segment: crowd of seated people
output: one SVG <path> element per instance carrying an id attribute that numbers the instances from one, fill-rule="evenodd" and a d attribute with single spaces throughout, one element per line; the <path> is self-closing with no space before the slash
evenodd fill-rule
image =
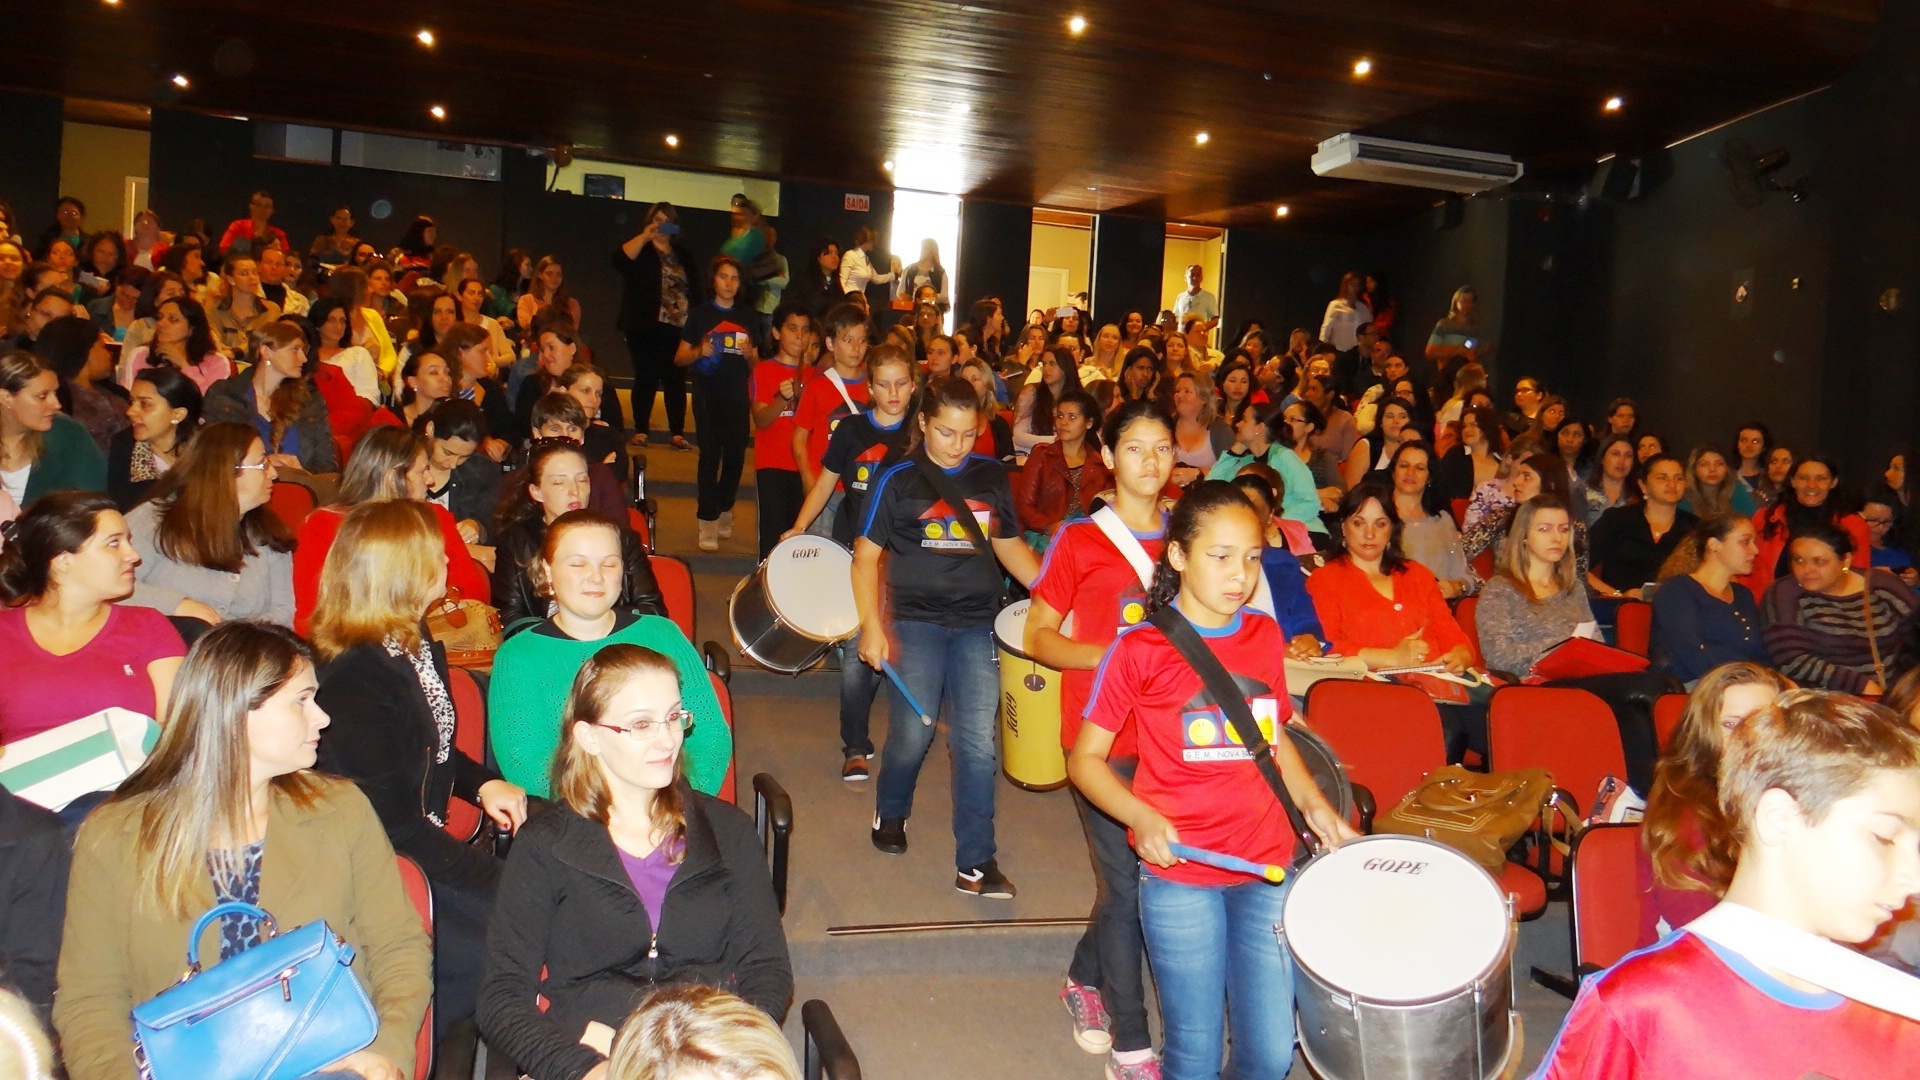
<path id="1" fill-rule="evenodd" d="M 119 711 L 155 725 L 147 762 L 114 786 L 44 809 L 0 790 L 0 851 L 52 862 L 36 904 L 0 913 L 0 980 L 53 1025 L 75 1078 L 134 1076 L 126 1011 L 171 982 L 181 933 L 214 899 L 247 898 L 289 924 L 327 917 L 360 952 L 381 1035 L 340 1065 L 372 1080 L 403 1076 L 429 999 L 437 1035 L 472 1017 L 490 1044 L 537 1077 L 664 1076 L 659 1016 L 734 1010 L 740 1031 L 785 1018 L 794 978 L 753 823 L 716 799 L 735 743 L 697 650 L 669 618 L 646 548 L 629 524 L 629 416 L 595 352 L 630 352 L 634 443 L 644 443 L 661 394 L 672 447 L 701 443 L 699 548 L 728 539 L 745 446 L 754 446 L 765 548 L 808 527 L 857 543 L 877 535 L 869 488 L 898 464 L 943 455 L 991 497 L 993 553 L 1071 543 L 1050 565 L 1092 564 L 1086 518 L 1119 504 L 1176 586 L 1203 600 L 1193 531 L 1167 542 L 1136 527 L 1212 480 L 1184 527 L 1258 548 L 1258 585 L 1234 601 L 1271 617 L 1288 658 L 1352 655 L 1370 668 L 1527 673 L 1553 647 L 1638 600 L 1653 608 L 1648 672 L 1555 681 L 1601 696 L 1617 720 L 1631 785 L 1660 807 L 1680 792 L 1692 817 L 1659 826 L 1649 880 L 1724 890 L 1732 870 L 1707 807 L 1725 714 L 1792 685 L 1854 695 L 1890 695 L 1920 663 L 1920 516 L 1900 453 L 1870 487 L 1850 484 L 1828 457 L 1780 446 L 1758 421 L 1678 458 L 1625 397 L 1592 418 L 1527 374 L 1505 415 L 1488 393 L 1499 374 L 1467 287 L 1417 350 L 1398 350 L 1390 299 L 1367 274 L 1345 274 L 1318 333 L 1249 324 L 1227 338 L 1198 274 L 1163 319 L 1096 323 L 1081 306 L 1012 321 L 995 297 L 956 307 L 936 247 L 908 267 L 874 254 L 872 235 L 819 242 L 790 274 L 750 201 L 717 254 L 687 248 L 664 202 L 610 256 L 623 288 L 619 342 L 588 342 L 560 259 L 513 250 L 494 277 L 423 216 L 384 254 L 340 207 L 303 254 L 279 228 L 263 191 L 216 243 L 139 215 L 134 238 L 87 231 L 72 199 L 34 251 L 0 235 L 0 600 L 0 654 L 27 658 L 0 686 L 0 745 Z M 454 745 L 460 672 L 426 620 L 452 601 L 494 608 L 503 632 L 481 693 L 491 715 L 486 755 Z M 1069 980 L 1066 998 L 1082 1045 L 1107 1046 L 1119 1080 L 1159 1077 L 1153 1052 L 1102 1040 L 1100 986 Z M 1485 704 L 1438 697 L 1450 760 L 1485 761 Z M 1661 757 L 1650 706 L 1661 691 L 1694 691 L 1677 748 Z M 452 802 L 470 802 L 512 845 L 506 858 L 447 830 Z M 418 862 L 435 893 L 431 941 L 401 892 L 394 852 Z M 872 747 L 843 715 L 844 780 L 864 781 Z M 244 920 L 221 927 L 222 959 L 259 938 Z M 874 680 L 861 645 L 842 654 L 870 702 Z M 1476 594 L 1477 652 L 1454 608 Z M 861 291 L 884 285 L 900 294 L 898 315 Z M 1071 653 L 1094 662 L 1112 636 Z M 996 875 L 977 896 L 1013 895 Z M 293 486 L 308 508 L 275 508 Z"/>

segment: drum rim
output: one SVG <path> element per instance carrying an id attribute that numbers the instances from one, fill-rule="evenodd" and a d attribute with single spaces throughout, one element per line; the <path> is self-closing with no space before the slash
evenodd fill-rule
<path id="1" fill-rule="evenodd" d="M 746 640 L 739 627 L 735 613 L 740 593 L 758 575 L 750 575 L 739 580 L 730 596 L 728 607 L 728 618 L 729 630 L 736 646 L 747 657 L 763 668 L 789 675 L 796 675 L 817 663 L 827 651 L 844 639 L 837 641 L 824 641 L 803 632 L 795 631 L 796 637 L 813 643 L 815 647 L 808 660 L 794 667 L 771 661 Z M 767 596 L 762 589 L 763 600 Z M 770 613 L 777 615 L 770 607 Z M 785 628 L 788 624 L 780 622 Z"/>
<path id="2" fill-rule="evenodd" d="M 1321 861 L 1357 845 L 1379 840 L 1403 841 L 1437 848 L 1457 857 L 1484 879 L 1508 916 L 1501 946 L 1487 965 L 1469 979 L 1445 993 L 1418 998 L 1388 999 L 1365 994 L 1337 984 L 1302 958 L 1292 944 L 1294 936 L 1288 926 L 1288 917 L 1299 891 L 1291 886 L 1283 903 L 1280 923 L 1286 942 L 1288 958 L 1317 984 L 1357 1002 L 1380 1008 L 1410 1008 L 1444 1002 L 1481 986 L 1491 985 L 1495 973 L 1510 969 L 1517 938 L 1506 895 L 1495 878 L 1476 861 L 1448 845 L 1423 837 L 1400 834 L 1370 834 L 1345 842 L 1337 849 L 1318 853 L 1306 864 L 1290 874 L 1292 885 L 1297 886 L 1299 879 Z"/>
<path id="3" fill-rule="evenodd" d="M 761 593 L 765 605 L 781 624 L 800 636 L 830 647 L 854 636 L 858 631 L 857 608 L 855 628 L 839 636 L 822 636 L 799 627 L 786 612 L 771 588 L 767 567 L 773 556 L 782 546 L 811 540 L 821 542 L 847 554 L 851 561 L 851 553 L 830 538 L 805 533 L 779 542 L 757 566 L 754 573 L 743 577 L 736 587 L 734 595 L 738 595 L 740 588 L 750 581 L 758 580 L 762 582 Z"/>
<path id="4" fill-rule="evenodd" d="M 1018 600 L 1004 606 L 996 613 L 992 625 L 993 637 L 998 649 L 1020 660 L 1044 669 L 1058 673 L 1059 669 L 1052 668 L 1039 661 L 1023 649 L 1024 642 L 1019 646 L 1009 644 L 1000 636 L 998 624 L 1002 615 L 1016 607 L 1026 605 L 1030 613 L 1032 601 L 1030 597 Z M 1025 624 L 1023 615 L 1022 622 L 1023 629 Z"/>

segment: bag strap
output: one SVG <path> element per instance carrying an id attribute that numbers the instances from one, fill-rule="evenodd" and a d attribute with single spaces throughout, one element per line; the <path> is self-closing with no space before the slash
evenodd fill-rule
<path id="1" fill-rule="evenodd" d="M 1273 759 L 1273 749 L 1260 730 L 1241 690 L 1227 670 L 1199 636 L 1185 616 L 1170 604 L 1159 608 L 1148 616 L 1148 622 L 1157 627 L 1200 678 L 1209 694 L 1222 711 L 1264 778 L 1277 797 L 1300 844 L 1296 846 L 1294 865 L 1300 865 L 1319 848 L 1319 839 L 1306 823 Z"/>
<path id="2" fill-rule="evenodd" d="M 847 406 L 851 413 L 858 414 L 861 410 L 860 406 L 852 399 L 843 378 L 834 367 L 830 367 L 825 371 L 824 376 L 837 391 Z"/>
<path id="3" fill-rule="evenodd" d="M 199 942 L 207 927 L 217 919 L 230 914 L 247 914 L 266 924 L 267 929 L 262 939 L 274 937 L 275 923 L 270 913 L 255 904 L 237 901 L 218 903 L 199 918 L 190 932 L 187 945 L 187 958 L 190 971 L 196 972 L 200 971 Z"/>
<path id="4" fill-rule="evenodd" d="M 1862 603 L 1866 633 L 1874 668 L 1876 681 L 1882 688 L 1883 693 L 1890 688 L 1887 683 L 1882 658 L 1877 644 L 1872 603 L 1872 586 L 1871 569 L 1863 576 Z"/>
<path id="5" fill-rule="evenodd" d="M 944 470 L 933 464 L 924 453 L 916 453 L 911 459 L 922 477 L 926 479 L 940 499 L 953 511 L 978 554 L 985 560 L 996 577 L 1001 574 L 1000 564 L 977 520 L 973 515 L 964 497 Z"/>
<path id="6" fill-rule="evenodd" d="M 1105 505 L 1089 516 L 1119 552 L 1130 564 L 1138 576 L 1143 588 L 1151 590 L 1155 570 L 1153 561 L 1148 557 L 1143 546 L 1110 505 Z"/>

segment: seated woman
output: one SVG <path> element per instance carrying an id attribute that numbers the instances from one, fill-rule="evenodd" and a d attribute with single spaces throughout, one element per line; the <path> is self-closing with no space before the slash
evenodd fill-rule
<path id="1" fill-rule="evenodd" d="M 536 441 L 525 468 L 506 479 L 496 522 L 496 564 L 492 575 L 493 599 L 509 636 L 550 616 L 552 600 L 536 592 L 533 570 L 544 548 L 547 530 L 562 514 L 587 508 L 589 482 L 587 461 L 578 443 L 569 439 L 541 439 Z M 667 614 L 647 556 L 631 528 L 619 528 L 623 567 L 618 604 L 648 614 Z"/>
<path id="2" fill-rule="evenodd" d="M 643 999 L 612 1042 L 606 1080 L 668 1080 L 696 1076 L 720 1063 L 743 1080 L 801 1080 L 801 1071 L 790 1044 L 771 1018 L 731 993 L 697 985 L 679 984 L 655 989 Z"/>
<path id="3" fill-rule="evenodd" d="M 1454 500 L 1468 500 L 1481 486 L 1497 480 L 1505 460 L 1506 430 L 1490 405 L 1465 409 L 1457 423 L 1455 444 L 1444 452 L 1433 467 L 1435 496 L 1450 514 Z"/>
<path id="4" fill-rule="evenodd" d="M 1703 675 L 1691 693 L 1682 720 L 1657 765 L 1643 820 L 1638 886 L 1641 897 L 1640 935 L 1634 947 L 1643 947 L 1700 916 L 1717 904 L 1731 882 L 1738 845 L 1719 808 L 1718 785 L 1723 735 L 1793 685 L 1764 665 L 1741 661 L 1716 666 Z"/>
<path id="5" fill-rule="evenodd" d="M 0 559 L 0 655 L 7 658 L 8 677 L 0 680 L 0 746 L 113 707 L 159 718 L 186 647 L 166 616 L 152 609 L 121 604 L 135 588 L 135 567 L 140 560 L 123 517 L 106 495 L 63 491 L 37 499 L 15 522 Z"/>
<path id="6" fill-rule="evenodd" d="M 1639 431 L 1635 438 L 1635 455 L 1643 466 L 1651 459 L 1657 456 L 1667 456 L 1664 440 L 1658 434 L 1648 431 Z"/>
<path id="7" fill-rule="evenodd" d="M 351 783 L 315 773 L 315 745 L 330 718 L 316 702 L 313 652 L 286 628 L 234 621 L 207 633 L 183 667 L 152 757 L 80 828 L 75 847 L 54 1017 L 72 1080 L 127 1080 L 138 1075 L 128 1010 L 179 982 L 182 942 L 198 917 L 217 901 L 242 900 L 264 908 L 283 929 L 323 920 L 355 951 L 353 970 L 378 1014 L 373 1044 L 327 1067 L 370 1080 L 402 1080 L 413 1075 L 416 1038 L 431 995 L 432 946 L 402 883 L 390 846 L 367 797 Z M 229 915 L 200 941 L 202 964 L 212 966 L 259 942 L 266 930 L 257 919 Z"/>
<path id="8" fill-rule="evenodd" d="M 1390 460 L 1388 474 L 1391 479 L 1396 514 L 1401 524 L 1401 544 L 1406 557 L 1424 566 L 1434 574 L 1443 597 L 1450 601 L 1475 592 L 1481 584 L 1463 554 L 1459 532 L 1450 512 L 1440 507 L 1431 481 L 1429 448 L 1421 442 L 1404 442 Z"/>
<path id="9" fill-rule="evenodd" d="M 983 357 L 976 356 L 956 364 L 959 375 L 975 387 L 981 398 L 981 414 L 985 419 L 974 447 L 974 453 L 999 461 L 1010 468 L 1016 460 L 1011 426 L 1001 414 L 996 396 L 992 364 Z"/>
<path id="10" fill-rule="evenodd" d="M 509 458 L 513 471 L 523 470 L 533 442 L 552 439 L 567 440 L 581 446 L 583 457 L 588 418 L 578 400 L 564 391 L 555 391 L 538 398 L 530 415 L 531 443 Z M 624 486 L 608 466 L 588 458 L 589 489 L 587 506 L 616 521 L 626 520 L 628 507 L 624 493 Z"/>
<path id="11" fill-rule="evenodd" d="M 1723 451 L 1709 443 L 1694 447 L 1687 460 L 1685 495 L 1679 504 L 1680 508 L 1703 520 L 1730 511 L 1750 518 L 1758 508 L 1749 490 L 1734 476 Z"/>
<path id="12" fill-rule="evenodd" d="M 1410 400 L 1395 397 L 1386 399 L 1380 406 L 1377 426 L 1363 438 L 1356 442 L 1342 466 L 1343 478 L 1349 487 L 1370 478 L 1370 474 L 1378 472 L 1383 474 L 1393 454 L 1403 443 L 1422 440 L 1421 430 L 1415 422 L 1415 408 Z"/>
<path id="13" fill-rule="evenodd" d="M 531 413 L 534 405 L 543 395 L 558 391 L 558 378 L 575 359 L 579 348 L 578 339 L 571 324 L 560 320 L 550 320 L 539 328 L 532 354 L 537 364 L 519 384 L 515 394 L 515 415 L 527 426 L 531 427 Z"/>
<path id="14" fill-rule="evenodd" d="M 144 499 L 150 489 L 178 460 L 199 424 L 202 400 L 198 387 L 176 370 L 149 368 L 133 381 L 131 403 L 127 411 L 131 426 L 114 437 L 107 454 L 107 491 L 123 513 Z"/>
<path id="15" fill-rule="evenodd" d="M 443 647 L 425 638 L 423 620 L 427 607 L 447 591 L 447 573 L 439 522 L 426 503 L 392 498 L 355 507 L 341 525 L 322 572 L 310 636 L 323 662 L 314 703 L 335 719 L 320 742 L 319 768 L 357 783 L 370 802 L 394 849 L 418 862 L 434 888 L 435 1034 L 472 1013 L 484 957 L 484 935 L 501 862 L 486 850 L 461 842 L 444 829 L 449 801 L 455 796 L 480 807 L 502 831 L 516 832 L 527 816 L 526 793 L 453 745 L 456 719 Z"/>
<path id="16" fill-rule="evenodd" d="M 88 431 L 103 454 L 116 434 L 127 429 L 127 391 L 113 382 L 114 353 L 105 334 L 89 319 L 73 315 L 49 321 L 41 330 L 32 348 L 60 378 L 59 396 L 63 412 L 79 421 Z"/>
<path id="17" fill-rule="evenodd" d="M 340 471 L 325 402 L 310 380 L 306 338 L 299 329 L 285 322 L 268 322 L 248 334 L 251 371 L 222 380 L 207 391 L 203 409 L 206 421 L 239 423 L 254 429 L 268 449 L 269 459 L 276 469 L 319 474 Z"/>
<path id="18" fill-rule="evenodd" d="M 502 476 L 498 463 L 480 451 L 490 439 L 481 408 L 468 401 L 451 398 L 441 401 L 416 419 L 414 426 L 429 448 L 425 500 L 448 510 L 455 519 L 460 535 L 470 545 L 485 543 L 497 512 Z"/>
<path id="19" fill-rule="evenodd" d="M 1505 478 L 1477 490 L 1469 506 L 1462 532 L 1462 553 L 1471 561 L 1487 550 L 1497 554 L 1499 545 L 1505 540 L 1517 505 L 1539 494 L 1551 494 L 1572 506 L 1571 493 L 1562 463 L 1556 455 L 1536 451 L 1508 458 Z M 1588 535 L 1584 523 L 1576 518 L 1573 524 L 1575 557 L 1583 578 L 1589 565 Z M 1529 441 L 1530 437 L 1514 440 L 1517 446 Z"/>
<path id="20" fill-rule="evenodd" d="M 56 491 L 106 491 L 105 457 L 85 427 L 60 411 L 58 375 L 32 352 L 18 349 L 0 356 L 0 487 L 23 509 L 44 494 Z"/>
<path id="21" fill-rule="evenodd" d="M 1763 640 L 1761 616 L 1755 598 L 1739 580 L 1750 571 L 1756 548 L 1754 524 L 1745 517 L 1733 512 L 1701 521 L 1662 571 L 1677 569 L 1674 559 L 1690 569 L 1663 577 L 1652 601 L 1651 658 L 1654 669 L 1670 674 L 1691 686 L 1715 667 L 1736 662 L 1766 665 L 1772 662 Z"/>
<path id="22" fill-rule="evenodd" d="M 1062 346 L 1055 346 L 1038 353 L 1037 377 L 1020 389 L 1015 404 L 1015 416 L 1012 426 L 1015 450 L 1021 455 L 1030 454 L 1037 445 L 1050 441 L 1055 437 L 1053 417 L 1055 403 L 1067 392 L 1081 389 L 1078 366 L 1070 350 Z"/>
<path id="23" fill-rule="evenodd" d="M 1172 414 L 1175 421 L 1175 461 L 1172 478 L 1174 484 L 1183 487 L 1205 477 L 1221 455 L 1230 448 L 1233 436 L 1226 423 L 1218 418 L 1212 398 L 1211 383 L 1204 374 L 1187 373 L 1177 376 L 1172 383 Z"/>
<path id="24" fill-rule="evenodd" d="M 1036 445 L 1012 484 L 1015 507 L 1030 545 L 1043 552 L 1054 530 L 1064 522 L 1088 516 L 1092 511 L 1095 498 L 1112 485 L 1112 475 L 1101 460 L 1098 427 L 1100 412 L 1092 397 L 1085 390 L 1068 390 L 1054 403 L 1054 440 Z"/>
<path id="25" fill-rule="evenodd" d="M 397 405 L 376 409 L 371 420 L 372 426 L 410 427 L 426 412 L 439 402 L 453 397 L 453 378 L 446 359 L 436 351 L 425 351 L 410 355 L 402 366 L 400 371 L 402 387 Z"/>
<path id="26" fill-rule="evenodd" d="M 680 759 L 693 714 L 684 706 L 680 673 L 671 660 L 639 645 L 605 645 L 579 669 L 566 703 L 554 778 L 555 802 L 528 824 L 512 848 L 494 912 L 478 1023 L 489 1045 L 544 1080 L 600 1080 L 608 1074 L 602 1047 L 648 989 L 666 983 L 697 983 L 732 991 L 779 1022 L 785 1017 L 793 991 L 792 969 L 762 844 L 748 815 L 693 789 L 681 775 Z"/>
<path id="27" fill-rule="evenodd" d="M 380 428 L 368 432 L 356 446 L 341 480 L 336 502 L 311 512 L 299 528 L 293 559 L 295 630 L 305 633 L 316 602 L 322 570 L 334 540 L 349 511 L 362 504 L 376 501 L 425 499 L 428 456 L 425 440 L 406 429 Z M 430 507 L 440 527 L 447 564 L 448 584 L 464 598 L 489 602 L 491 594 L 488 577 L 471 556 L 451 514 L 444 507 Z"/>
<path id="28" fill-rule="evenodd" d="M 1790 575 L 1775 582 L 1761 601 L 1764 640 L 1777 669 L 1800 686 L 1861 694 L 1881 694 L 1916 661 L 1915 621 L 1920 598 L 1894 575 L 1883 569 L 1856 570 L 1851 564 L 1854 538 L 1835 524 L 1817 523 L 1797 529 L 1789 543 Z"/>
<path id="29" fill-rule="evenodd" d="M 1606 511 L 1638 503 L 1641 497 L 1637 477 L 1639 466 L 1632 440 L 1623 435 L 1607 435 L 1601 439 L 1593 456 L 1593 464 L 1586 478 L 1585 490 L 1587 522 L 1590 528 Z"/>
<path id="30" fill-rule="evenodd" d="M 601 418 L 604 412 L 606 385 L 605 373 L 586 361 L 575 361 L 555 379 L 556 390 L 563 392 L 578 402 L 587 421 L 583 434 L 583 445 L 590 461 L 605 467 L 624 485 L 628 472 L 624 432 Z"/>
<path id="31" fill-rule="evenodd" d="M 1871 566 L 1871 533 L 1863 520 L 1849 509 L 1837 487 L 1840 475 L 1834 463 L 1824 455 L 1814 454 L 1793 463 L 1786 486 L 1777 495 L 1774 502 L 1755 515 L 1754 522 L 1758 531 L 1758 545 L 1754 567 L 1743 580 L 1756 597 L 1764 597 L 1771 584 L 1789 573 L 1788 538 L 1815 524 L 1832 524 L 1850 536 L 1851 565 L 1862 572 Z M 1788 452 L 1782 446 L 1773 453 Z"/>
<path id="32" fill-rule="evenodd" d="M 696 719 L 683 754 L 686 776 L 695 789 L 712 794 L 720 791 L 732 753 L 732 741 L 722 709 L 709 682 L 701 656 L 672 620 L 656 614 L 643 614 L 618 605 L 624 570 L 627 528 L 590 510 L 573 510 L 559 516 L 547 528 L 541 552 L 532 569 L 535 594 L 552 600 L 553 615 L 504 641 L 495 659 L 488 690 L 488 738 L 504 777 L 542 799 L 551 795 L 550 773 L 560 736 L 567 688 L 553 673 L 575 671 L 603 646 L 616 643 L 640 645 L 673 659 L 686 688 L 685 703 Z"/>
<path id="33" fill-rule="evenodd" d="M 1586 574 L 1587 585 L 1601 598 L 1640 598 L 1643 586 L 1656 582 L 1661 565 L 1697 523 L 1695 516 L 1677 507 L 1685 489 L 1684 465 L 1676 458 L 1662 454 L 1645 461 L 1639 485 L 1643 496 L 1639 504 L 1617 507 L 1602 514 L 1590 533 L 1592 567 Z"/>
<path id="34" fill-rule="evenodd" d="M 1263 574 L 1271 601 L 1273 615 L 1288 643 L 1288 655 L 1294 659 L 1305 659 L 1324 654 L 1326 646 L 1318 616 L 1306 588 L 1306 575 L 1299 557 L 1290 550 L 1277 524 L 1276 505 L 1282 501 L 1277 489 L 1277 475 L 1267 466 L 1254 464 L 1234 476 L 1231 482 L 1245 494 L 1263 525 L 1266 543 L 1261 556 Z"/>
<path id="35" fill-rule="evenodd" d="M 1232 480 L 1250 463 L 1259 463 L 1273 470 L 1285 489 L 1276 516 L 1297 523 L 1311 533 L 1324 537 L 1327 529 L 1320 515 L 1323 506 L 1310 460 L 1328 461 L 1325 451 L 1312 447 L 1312 440 L 1325 423 L 1317 409 L 1309 403 L 1295 400 L 1270 419 L 1262 419 L 1255 410 L 1248 409 L 1236 425 L 1234 442 L 1206 474 L 1208 479 Z"/>
<path id="36" fill-rule="evenodd" d="M 215 383 L 232 375 L 235 367 L 215 340 L 204 308 L 191 297 L 183 295 L 158 302 L 154 310 L 154 329 L 151 341 L 138 347 L 126 346 L 120 368 L 126 384 L 144 368 L 154 366 L 170 366 L 182 372 L 205 394 Z"/>
<path id="37" fill-rule="evenodd" d="M 346 303 L 327 296 L 313 305 L 308 316 L 319 337 L 319 344 L 314 353 L 319 362 L 339 369 L 346 377 L 354 392 L 371 405 L 378 405 L 382 399 L 378 363 L 366 347 L 352 343 L 351 313 Z"/>
<path id="38" fill-rule="evenodd" d="M 1454 674 L 1469 668 L 1473 651 L 1429 570 L 1405 557 L 1400 546 L 1401 525 L 1394 510 L 1391 489 L 1374 479 L 1350 489 L 1337 512 L 1339 553 L 1306 580 L 1331 653 L 1361 658 L 1370 669 L 1440 664 Z M 1485 706 L 1460 705 L 1442 708 L 1449 761 L 1458 762 L 1467 748 L 1486 755 Z"/>
<path id="39" fill-rule="evenodd" d="M 293 619 L 291 536 L 268 505 L 276 469 L 251 426 L 216 422 L 199 431 L 178 464 L 155 488 L 152 497 L 126 515 L 127 525 L 141 560 L 135 571 L 137 583 L 130 603 L 178 615 L 191 614 L 181 609 L 182 601 L 195 601 L 211 611 L 190 613 L 212 620 L 260 619 L 291 627 Z"/>
<path id="40" fill-rule="evenodd" d="M 1474 613 L 1482 651 L 1489 668 L 1525 678 L 1545 655 L 1573 636 L 1581 624 L 1595 622 L 1573 555 L 1572 512 L 1563 497 L 1542 494 L 1520 505 L 1498 559 L 1498 571 L 1482 591 Z M 1602 699 L 1614 714 L 1626 762 L 1628 783 L 1638 792 L 1648 791 L 1658 750 L 1651 712 L 1653 700 L 1671 688 L 1668 678 L 1643 672 L 1617 672 L 1548 681 L 1545 685 L 1585 690 Z"/>
<path id="41" fill-rule="evenodd" d="M 512 447 L 525 439 L 526 431 L 514 411 L 506 390 L 496 375 L 492 364 L 491 345 L 483 329 L 468 323 L 459 323 L 449 328 L 441 338 L 436 349 L 447 362 L 454 381 L 454 396 L 472 403 L 483 411 L 489 437 L 483 449 L 488 456 L 497 462 L 505 459 Z"/>

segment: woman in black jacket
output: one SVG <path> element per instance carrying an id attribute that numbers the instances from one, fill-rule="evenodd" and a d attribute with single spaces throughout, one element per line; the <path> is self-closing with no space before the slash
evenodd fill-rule
<path id="1" fill-rule="evenodd" d="M 325 402 L 309 377 L 315 362 L 307 352 L 307 338 L 297 326 L 276 320 L 249 332 L 249 371 L 220 380 L 207 389 L 202 412 L 207 422 L 233 422 L 251 426 L 259 433 L 271 461 L 279 469 L 298 469 L 311 474 L 338 473 L 339 463 Z"/>
<path id="2" fill-rule="evenodd" d="M 648 208 L 645 227 L 614 251 L 612 266 L 623 275 L 624 287 L 618 323 L 627 341 L 635 375 L 631 401 L 636 427 L 645 445 L 656 389 L 666 398 L 666 418 L 674 447 L 689 449 L 685 436 L 686 389 L 684 371 L 673 362 L 689 310 L 700 302 L 701 276 L 692 253 L 678 238 L 678 213 L 670 203 L 660 202 Z"/>
<path id="3" fill-rule="evenodd" d="M 567 511 L 588 508 L 592 485 L 588 461 L 579 443 L 571 439 L 536 439 L 524 470 L 505 478 L 495 534 L 495 565 L 491 580 L 491 599 L 508 634 L 547 618 L 551 599 L 539 591 L 529 570 L 541 554 L 548 525 Z M 664 602 L 648 558 L 631 529 L 621 529 L 625 584 L 617 606 L 644 614 L 667 615 Z"/>
<path id="4" fill-rule="evenodd" d="M 486 927 L 502 863 L 490 853 L 457 840 L 443 828 L 453 796 L 478 805 L 503 829 L 516 831 L 528 813 L 525 792 L 453 746 L 455 716 L 444 649 L 427 638 L 421 621 L 427 606 L 446 592 L 446 556 L 438 520 L 425 502 L 397 499 L 357 505 L 348 515 L 327 555 L 309 633 L 324 661 L 315 702 L 333 718 L 321 741 L 318 760 L 321 770 L 356 781 L 372 803 L 395 850 L 419 862 L 435 894 L 435 1018 L 437 1033 L 472 1013 L 484 955 Z"/>
<path id="5" fill-rule="evenodd" d="M 552 788 L 555 801 L 522 831 L 509 856 L 494 912 L 478 1019 L 487 1043 L 542 1080 L 582 1080 L 605 1062 L 612 1035 L 650 987 L 666 983 L 699 983 L 730 991 L 782 1022 L 793 993 L 792 970 L 777 904 L 753 823 L 742 811 L 691 789 L 681 775 L 680 751 L 691 716 L 682 704 L 679 675 L 672 661 L 652 650 L 624 643 L 604 647 L 580 668 L 570 694 Z"/>

